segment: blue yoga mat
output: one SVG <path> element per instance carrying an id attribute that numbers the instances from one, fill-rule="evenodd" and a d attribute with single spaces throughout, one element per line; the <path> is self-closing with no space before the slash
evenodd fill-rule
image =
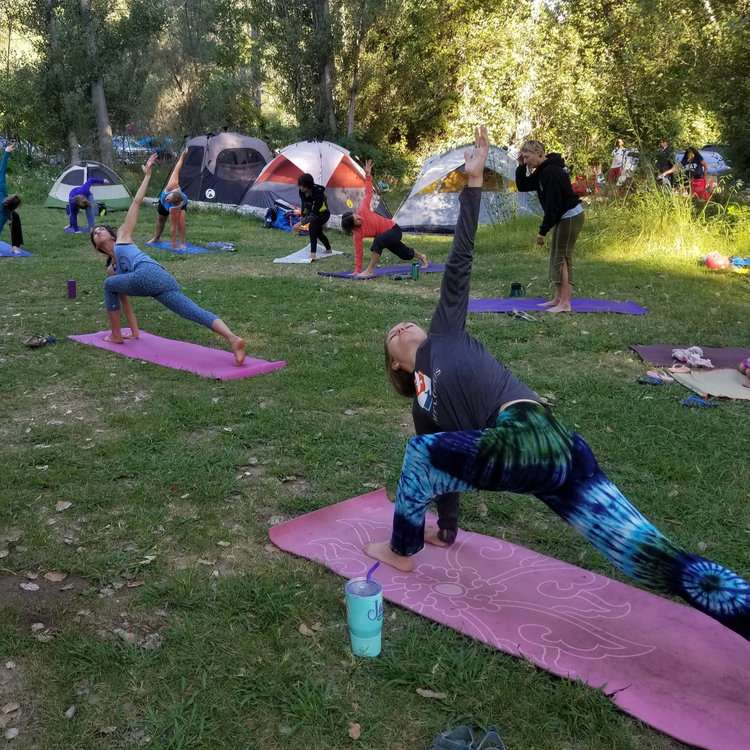
<path id="1" fill-rule="evenodd" d="M 411 265 L 397 265 L 399 266 L 381 267 L 376 268 L 374 272 L 375 276 L 370 278 L 385 276 L 404 275 L 408 276 L 411 271 Z M 318 274 L 325 277 L 331 277 L 348 279 L 358 281 L 370 280 L 356 278 L 354 272 L 321 272 Z M 430 263 L 427 268 L 420 267 L 420 274 L 431 273 L 440 273 L 444 271 L 446 265 L 442 264 Z"/>
<path id="2" fill-rule="evenodd" d="M 31 253 L 23 249 L 21 249 L 20 253 L 13 253 L 9 244 L 2 241 L 0 241 L 0 257 L 18 258 L 23 257 L 28 257 L 32 255 Z"/>
<path id="3" fill-rule="evenodd" d="M 205 246 L 194 245 L 190 243 L 186 243 L 186 248 L 181 250 L 174 249 L 170 241 L 160 241 L 156 243 L 146 243 L 148 247 L 169 251 L 179 255 L 202 254 L 211 254 L 227 252 L 234 252 L 234 247 L 233 243 L 215 242 L 209 243 Z"/>

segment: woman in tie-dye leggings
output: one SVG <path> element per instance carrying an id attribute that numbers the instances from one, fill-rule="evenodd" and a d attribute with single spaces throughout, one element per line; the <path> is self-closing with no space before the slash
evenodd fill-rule
<path id="1" fill-rule="evenodd" d="M 533 495 L 575 528 L 621 571 L 643 586 L 682 597 L 686 602 L 750 640 L 750 583 L 722 565 L 686 551 L 663 535 L 622 493 L 602 471 L 590 447 L 581 436 L 561 425 L 535 395 L 464 330 L 474 238 L 479 210 L 486 138 L 479 138 L 474 155 L 467 153 L 466 170 L 470 184 L 461 197 L 461 212 L 441 291 L 441 296 L 428 333 L 415 323 L 403 322 L 390 329 L 385 342 L 386 368 L 391 381 L 400 394 L 414 397 L 413 411 L 418 434 L 408 442 L 396 495 L 392 539 L 367 545 L 366 552 L 371 556 L 408 573 L 413 567 L 411 556 L 421 551 L 425 540 L 445 547 L 455 536 L 425 531 L 425 515 L 430 502 L 471 490 L 502 491 Z"/>

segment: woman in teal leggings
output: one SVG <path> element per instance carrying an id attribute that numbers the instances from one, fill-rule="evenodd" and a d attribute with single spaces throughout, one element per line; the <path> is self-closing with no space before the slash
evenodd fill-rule
<path id="1" fill-rule="evenodd" d="M 183 294 L 176 280 L 159 264 L 132 242 L 132 235 L 137 223 L 139 210 L 147 189 L 151 174 L 157 155 L 153 154 L 144 167 L 144 178 L 121 227 L 115 232 L 110 226 L 95 226 L 91 233 L 91 241 L 97 251 L 107 256 L 107 272 L 109 276 L 105 281 L 104 294 L 111 333 L 105 338 L 112 343 L 123 344 L 126 338 L 139 338 L 139 328 L 129 297 L 134 296 L 151 297 L 182 317 L 205 326 L 224 338 L 230 345 L 237 365 L 241 365 L 245 358 L 245 341 L 233 333 L 224 322 L 212 313 L 203 309 Z M 120 311 L 121 307 L 125 313 L 131 332 L 124 336 L 121 328 Z"/>
<path id="2" fill-rule="evenodd" d="M 479 214 L 483 170 L 489 147 L 484 130 L 477 135 L 477 148 L 465 156 L 468 185 L 460 195 L 461 209 L 438 303 L 428 332 L 413 322 L 401 322 L 389 330 L 384 347 L 387 372 L 398 393 L 413 397 L 413 414 L 417 435 L 408 441 L 396 496 L 391 540 L 367 544 L 366 553 L 406 573 L 413 569 L 412 556 L 421 550 L 425 541 L 445 547 L 455 539 L 455 530 L 441 524 L 439 532 L 425 531 L 425 514 L 430 503 L 437 499 L 439 515 L 456 493 L 476 490 L 513 492 L 535 496 L 579 532 L 616 567 L 638 583 L 678 597 L 750 640 L 750 583 L 723 565 L 686 551 L 663 535 L 623 494 L 602 471 L 590 447 L 581 436 L 559 423 L 538 396 L 465 331 L 474 241 Z"/>

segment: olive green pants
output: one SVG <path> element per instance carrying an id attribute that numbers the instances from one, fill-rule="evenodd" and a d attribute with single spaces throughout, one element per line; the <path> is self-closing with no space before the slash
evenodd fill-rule
<path id="1" fill-rule="evenodd" d="M 584 213 L 582 212 L 575 216 L 561 221 L 553 229 L 550 254 L 549 275 L 550 283 L 558 285 L 562 283 L 562 274 L 563 264 L 567 262 L 568 274 L 568 282 L 573 284 L 572 263 L 572 256 L 575 243 L 584 223 Z"/>

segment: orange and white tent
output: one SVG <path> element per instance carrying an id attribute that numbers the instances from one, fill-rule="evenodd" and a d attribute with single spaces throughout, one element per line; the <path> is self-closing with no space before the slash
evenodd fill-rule
<path id="1" fill-rule="evenodd" d="M 243 198 L 242 204 L 259 209 L 268 209 L 279 203 L 300 207 L 298 177 L 306 172 L 312 175 L 316 183 L 325 187 L 330 213 L 337 217 L 348 211 L 355 211 L 364 196 L 365 180 L 364 170 L 357 164 L 346 149 L 327 141 L 303 141 L 285 147 L 267 164 Z M 376 191 L 373 198 L 373 209 L 382 215 L 390 217 L 388 210 Z"/>

